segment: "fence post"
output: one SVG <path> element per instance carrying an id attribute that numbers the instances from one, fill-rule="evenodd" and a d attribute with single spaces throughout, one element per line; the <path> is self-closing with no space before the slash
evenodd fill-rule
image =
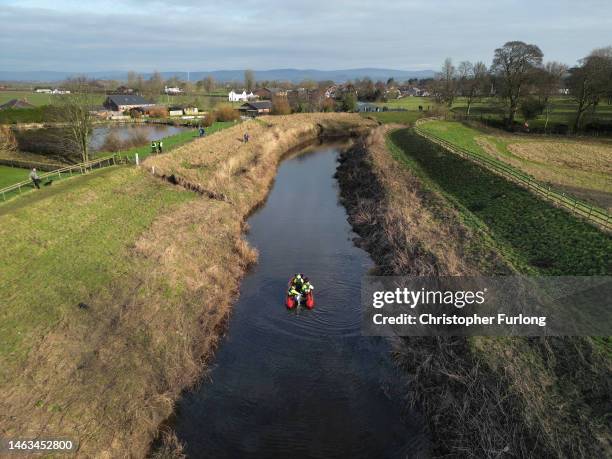
<path id="1" fill-rule="evenodd" d="M 138 167 L 139 164 L 139 157 L 138 153 L 135 153 L 135 162 Z"/>

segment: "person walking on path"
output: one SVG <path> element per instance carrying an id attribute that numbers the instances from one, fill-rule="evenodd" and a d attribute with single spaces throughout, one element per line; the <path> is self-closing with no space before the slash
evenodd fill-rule
<path id="1" fill-rule="evenodd" d="M 248 143 L 250 138 L 248 132 L 245 132 L 244 137 L 243 135 L 243 139 L 244 143 Z"/>
<path id="2" fill-rule="evenodd" d="M 205 128 L 201 126 L 199 129 L 199 135 L 200 137 L 204 137 L 206 135 Z"/>
<path id="3" fill-rule="evenodd" d="M 39 176 L 37 174 L 36 168 L 33 168 L 30 173 L 29 175 L 32 181 L 37 189 L 41 189 L 40 188 L 39 184 L 41 180 Z"/>

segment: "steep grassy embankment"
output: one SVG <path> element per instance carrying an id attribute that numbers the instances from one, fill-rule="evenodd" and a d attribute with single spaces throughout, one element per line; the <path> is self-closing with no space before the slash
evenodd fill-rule
<path id="1" fill-rule="evenodd" d="M 79 454 L 84 457 L 143 457 L 160 423 L 170 415 L 180 391 L 196 381 L 213 351 L 239 286 L 240 277 L 257 256 L 241 237 L 246 216 L 265 199 L 282 155 L 300 143 L 327 134 L 347 134 L 367 129 L 368 123 L 358 116 L 329 114 L 282 117 L 253 121 L 187 144 L 167 154 L 147 159 L 144 168 L 112 168 L 59 183 L 0 206 L 0 289 L 3 293 L 0 326 L 0 432 L 3 437 L 69 438 L 79 443 Z M 152 177 L 149 169 L 155 165 L 157 174 L 171 172 L 177 181 L 208 194 L 202 196 Z M 252 140 L 247 145 L 239 141 L 247 128 Z"/>
<path id="2" fill-rule="evenodd" d="M 364 239 L 363 244 L 377 262 L 381 274 L 410 275 L 449 275 L 533 273 L 609 273 L 610 239 L 568 214 L 549 206 L 512 184 L 419 138 L 408 130 L 380 128 L 359 148 L 347 155 L 339 171 L 343 196 L 355 229 Z M 585 338 L 408 338 L 397 341 L 396 360 L 409 376 L 407 400 L 423 409 L 433 436 L 433 454 L 460 457 L 602 457 L 610 453 L 609 398 L 612 367 L 606 341 Z M 533 265 L 533 250 L 547 253 L 549 268 Z M 529 225 L 538 222 L 542 235 L 553 238 L 553 249 Z M 548 217 L 558 224 L 546 228 Z M 517 205 L 524 210 L 505 211 Z M 583 235 L 589 243 L 577 241 Z"/>

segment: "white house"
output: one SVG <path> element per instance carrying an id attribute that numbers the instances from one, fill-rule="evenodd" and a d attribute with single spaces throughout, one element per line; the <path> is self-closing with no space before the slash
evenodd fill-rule
<path id="1" fill-rule="evenodd" d="M 52 94 L 61 95 L 70 94 L 71 92 L 72 91 L 56 88 L 51 91 Z"/>
<path id="2" fill-rule="evenodd" d="M 248 95 L 244 89 L 242 93 L 238 93 L 233 90 L 231 91 L 230 91 L 228 95 L 228 99 L 230 102 L 247 101 L 256 98 L 256 96 L 251 91 Z"/>
<path id="3" fill-rule="evenodd" d="M 37 93 L 44 93 L 49 94 L 53 91 L 51 89 L 47 88 L 38 88 L 34 91 Z"/>
<path id="4" fill-rule="evenodd" d="M 181 88 L 177 87 L 169 87 L 165 86 L 164 91 L 167 94 L 180 94 L 184 91 Z"/>

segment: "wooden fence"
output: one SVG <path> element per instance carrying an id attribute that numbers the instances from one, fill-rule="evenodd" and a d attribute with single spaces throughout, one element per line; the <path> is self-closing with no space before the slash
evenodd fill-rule
<path id="1" fill-rule="evenodd" d="M 472 161 L 524 187 L 538 195 L 608 231 L 612 230 L 612 216 L 604 210 L 566 194 L 538 181 L 529 175 L 503 162 L 490 157 L 458 146 L 433 134 L 424 131 L 419 127 L 425 122 L 431 121 L 431 119 L 423 119 L 417 121 L 414 129 L 417 134 L 441 146 L 447 150 L 464 158 Z"/>
<path id="2" fill-rule="evenodd" d="M 71 176 L 77 174 L 83 174 L 93 170 L 118 164 L 116 155 L 112 155 L 103 158 L 99 158 L 91 161 L 67 166 L 48 172 L 40 174 L 39 177 L 42 181 L 56 177 L 59 179 L 67 176 Z M 32 180 L 25 180 L 1 189 L 0 190 L 3 200 L 6 200 L 11 194 L 20 193 L 25 189 L 30 189 L 34 187 Z"/>

